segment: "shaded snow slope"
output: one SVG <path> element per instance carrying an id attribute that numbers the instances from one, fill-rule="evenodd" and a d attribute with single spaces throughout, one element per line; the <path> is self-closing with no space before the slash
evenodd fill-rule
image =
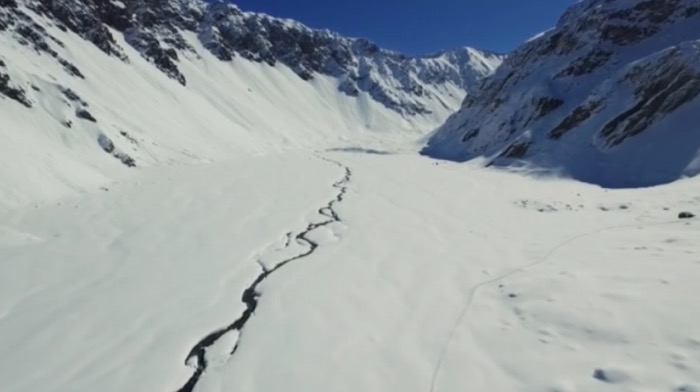
<path id="1" fill-rule="evenodd" d="M 485 156 L 491 164 L 502 166 L 534 166 L 582 180 L 610 187 L 648 186 L 673 181 L 684 176 L 693 176 L 700 172 L 700 133 L 697 126 L 700 110 L 700 2 L 696 0 L 585 0 L 568 9 L 555 28 L 535 37 L 518 48 L 493 77 L 489 78 L 432 137 L 423 153 L 436 157 L 462 161 Z"/>

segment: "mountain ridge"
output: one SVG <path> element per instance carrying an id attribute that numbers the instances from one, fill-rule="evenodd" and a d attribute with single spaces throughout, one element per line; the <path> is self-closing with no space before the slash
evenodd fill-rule
<path id="1" fill-rule="evenodd" d="M 422 85 L 436 83 L 432 76 L 443 71 L 449 71 L 451 80 L 465 89 L 472 87 L 484 76 L 493 71 L 502 61 L 503 55 L 468 48 L 469 56 L 458 55 L 459 49 L 437 56 L 408 56 L 381 48 L 373 42 L 362 38 L 348 38 L 327 29 L 313 29 L 290 19 L 280 19 L 264 14 L 241 11 L 237 5 L 221 1 L 207 3 L 202 0 L 132 0 L 103 2 L 71 0 L 52 1 L 46 0 L 4 0 L 5 11 L 0 14 L 0 30 L 12 30 L 20 42 L 28 39 L 35 49 L 53 54 L 52 43 L 61 44 L 46 33 L 46 29 L 23 10 L 23 7 L 49 20 L 63 30 L 70 30 L 91 42 L 106 54 L 128 61 L 123 49 L 114 39 L 114 33 L 123 33 L 126 42 L 168 76 L 185 86 L 188 80 L 178 67 L 179 58 L 185 53 L 200 56 L 183 37 L 184 32 L 195 33 L 206 49 L 223 61 L 231 61 L 239 57 L 273 66 L 279 62 L 291 68 L 304 80 L 311 80 L 317 73 L 343 79 L 340 91 L 354 97 L 361 91 L 369 93 L 374 99 L 391 109 L 407 115 L 428 113 L 429 109 L 419 100 L 425 92 Z M 56 58 L 75 75 L 80 76 L 79 68 L 62 58 Z M 477 57 L 474 65 L 478 70 L 472 69 L 469 64 L 473 56 Z M 447 63 L 435 64 L 437 58 L 443 58 Z M 394 85 L 387 87 L 386 78 Z"/>
<path id="2" fill-rule="evenodd" d="M 568 9 L 555 27 L 527 41 L 508 57 L 501 68 L 465 99 L 461 109 L 434 133 L 423 153 L 437 158 L 464 161 L 482 157 L 492 166 L 531 168 L 538 171 L 564 174 L 576 179 L 611 187 L 643 186 L 656 185 L 700 173 L 700 139 L 691 124 L 698 120 L 691 112 L 700 113 L 700 75 L 698 71 L 698 45 L 700 41 L 700 2 L 693 0 L 585 0 L 577 3 Z"/>

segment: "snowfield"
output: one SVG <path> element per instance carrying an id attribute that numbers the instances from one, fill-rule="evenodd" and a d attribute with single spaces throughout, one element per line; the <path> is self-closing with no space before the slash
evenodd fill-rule
<path id="1" fill-rule="evenodd" d="M 700 276 L 699 226 L 696 219 L 679 220 L 679 211 L 700 212 L 700 181 L 691 179 L 652 189 L 609 190 L 573 181 L 481 168 L 478 163 L 462 164 L 435 161 L 412 154 L 379 154 L 348 147 L 345 151 L 287 152 L 254 157 L 245 155 L 224 162 L 191 166 L 141 169 L 101 189 L 40 203 L 4 208 L 0 215 L 0 367 L 3 392 L 178 391 L 191 379 L 199 359 L 187 356 L 200 340 L 235 321 L 247 309 L 240 296 L 265 269 L 308 251 L 312 242 L 317 249 L 271 273 L 258 286 L 257 306 L 242 330 L 229 332 L 205 349 L 207 367 L 192 390 L 199 392 L 238 391 L 441 391 L 647 391 L 700 392 L 700 306 L 695 297 Z M 309 231 L 301 241 L 298 236 L 314 223 L 330 222 Z"/>

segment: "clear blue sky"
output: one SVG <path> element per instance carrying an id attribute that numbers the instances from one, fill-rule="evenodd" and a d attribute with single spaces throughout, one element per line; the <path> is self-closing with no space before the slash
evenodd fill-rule
<path id="1" fill-rule="evenodd" d="M 264 12 L 274 16 L 294 19 L 314 28 L 327 28 L 349 36 L 363 37 L 377 42 L 380 46 L 410 54 L 425 54 L 465 45 L 502 52 L 509 51 L 526 39 L 554 25 L 567 6 L 573 4 L 576 0 L 232 0 L 244 11 Z"/>

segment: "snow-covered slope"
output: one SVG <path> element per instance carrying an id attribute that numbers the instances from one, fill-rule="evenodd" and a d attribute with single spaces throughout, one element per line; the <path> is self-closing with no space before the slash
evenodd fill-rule
<path id="1" fill-rule="evenodd" d="M 465 99 L 462 108 L 437 130 L 424 150 L 425 154 L 446 159 L 465 160 L 481 157 L 496 165 L 526 165 L 566 174 L 578 179 L 612 187 L 643 186 L 663 183 L 700 173 L 700 97 L 700 0 L 586 0 L 573 5 L 560 20 L 556 27 L 526 42 L 509 57 L 501 68 L 476 91 Z"/>
<path id="2" fill-rule="evenodd" d="M 377 144 L 413 139 L 435 127 L 457 108 L 468 90 L 500 64 L 502 56 L 465 48 L 426 57 L 409 57 L 381 49 L 367 40 L 345 38 L 331 32 L 313 30 L 295 22 L 241 11 L 233 5 L 192 0 L 79 1 L 5 0 L 0 1 L 0 150 L 5 168 L 0 171 L 0 203 L 16 204 L 92 187 L 125 174 L 128 166 L 218 161 L 240 153 L 257 153 L 289 148 L 346 145 L 348 140 Z"/>

